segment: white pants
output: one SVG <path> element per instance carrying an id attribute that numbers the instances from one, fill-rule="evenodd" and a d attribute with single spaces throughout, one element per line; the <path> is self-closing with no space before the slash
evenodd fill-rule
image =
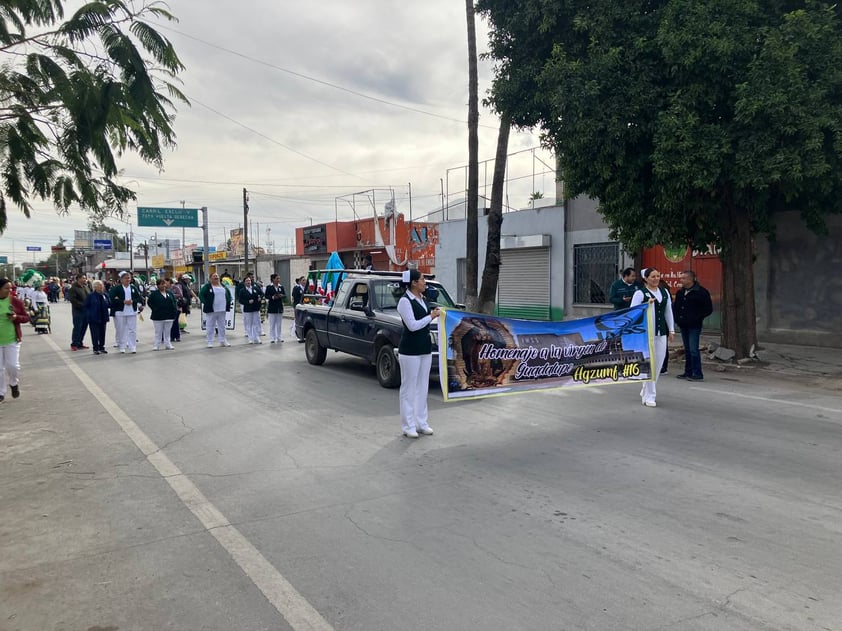
<path id="1" fill-rule="evenodd" d="M 130 352 L 136 352 L 137 330 L 137 315 L 134 313 L 127 315 L 121 315 L 121 312 L 117 312 L 114 317 L 117 347 L 121 350 L 125 348 Z"/>
<path id="2" fill-rule="evenodd" d="M 278 342 L 282 340 L 282 333 L 283 315 L 280 313 L 268 313 L 270 333 L 269 331 L 270 340 Z"/>
<path id="3" fill-rule="evenodd" d="M 432 355 L 398 355 L 401 372 L 400 401 L 400 411 L 402 431 L 407 432 L 428 428 L 428 409 L 427 402 Z"/>
<path id="4" fill-rule="evenodd" d="M 207 339 L 208 344 L 212 343 L 214 338 L 214 334 L 216 331 L 219 343 L 226 343 L 225 327 L 226 317 L 226 312 L 221 311 L 219 312 L 206 313 L 205 316 Z"/>
<path id="5" fill-rule="evenodd" d="M 5 396 L 6 392 L 7 386 L 17 386 L 19 383 L 19 372 L 20 370 L 19 357 L 21 343 L 16 343 L 0 346 L 0 395 Z"/>
<path id="6" fill-rule="evenodd" d="M 261 331 L 260 314 L 258 310 L 253 312 L 243 312 L 243 320 L 245 332 L 250 342 L 254 342 L 256 343 L 260 341 Z"/>
<path id="7" fill-rule="evenodd" d="M 155 339 L 154 337 L 153 348 L 158 349 L 162 344 L 167 348 L 172 347 L 170 336 L 173 320 L 153 320 Z"/>
<path id="8" fill-rule="evenodd" d="M 644 383 L 641 390 L 641 397 L 643 402 L 649 401 L 656 402 L 656 384 L 666 356 L 668 337 L 655 335 L 654 338 L 654 343 L 655 357 L 652 363 L 654 381 Z"/>

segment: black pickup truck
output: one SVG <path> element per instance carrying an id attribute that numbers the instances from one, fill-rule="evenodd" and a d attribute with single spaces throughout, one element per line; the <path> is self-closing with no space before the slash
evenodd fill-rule
<path id="1" fill-rule="evenodd" d="M 295 331 L 299 339 L 304 341 L 305 354 L 309 364 L 323 365 L 328 350 L 340 351 L 365 359 L 376 367 L 377 380 L 383 387 L 392 388 L 400 386 L 400 371 L 397 359 L 397 352 L 403 328 L 397 309 L 397 302 L 404 293 L 400 287 L 400 273 L 353 271 L 346 273 L 331 305 L 315 304 L 298 304 L 295 313 Z M 442 285 L 427 277 L 427 300 L 433 306 L 458 308 Z M 434 367 L 438 366 L 438 333 L 434 326 L 430 331 L 433 338 Z"/>

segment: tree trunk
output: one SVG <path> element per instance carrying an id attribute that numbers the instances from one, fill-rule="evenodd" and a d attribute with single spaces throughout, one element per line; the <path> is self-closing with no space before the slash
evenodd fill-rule
<path id="1" fill-rule="evenodd" d="M 503 217 L 502 211 L 509 135 L 511 125 L 508 113 L 502 113 L 498 136 L 493 177 L 490 210 L 488 216 L 488 230 L 485 263 L 482 278 L 482 284 L 478 299 L 479 313 L 493 314 L 495 310 L 501 256 L 500 249 L 501 228 Z"/>
<path id="2" fill-rule="evenodd" d="M 477 310 L 478 248 L 478 122 L 479 118 L 477 57 L 474 0 L 466 0 L 469 74 L 468 133 L 469 156 L 468 167 L 468 186 L 466 202 L 466 307 L 471 311 Z"/>
<path id="3" fill-rule="evenodd" d="M 750 218 L 747 212 L 740 211 L 732 201 L 728 200 L 723 204 L 722 271 L 723 276 L 721 309 L 722 313 L 722 345 L 735 351 L 737 359 L 748 357 L 752 346 L 756 344 L 756 319 L 753 268 L 754 252 Z"/>

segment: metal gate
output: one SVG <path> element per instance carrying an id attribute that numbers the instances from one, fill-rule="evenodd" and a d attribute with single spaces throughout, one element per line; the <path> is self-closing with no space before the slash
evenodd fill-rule
<path id="1" fill-rule="evenodd" d="M 501 249 L 501 262 L 498 285 L 497 304 L 497 314 L 504 317 L 509 317 L 540 320 L 547 320 L 551 318 L 550 255 L 550 248 L 530 248 L 526 249 Z"/>

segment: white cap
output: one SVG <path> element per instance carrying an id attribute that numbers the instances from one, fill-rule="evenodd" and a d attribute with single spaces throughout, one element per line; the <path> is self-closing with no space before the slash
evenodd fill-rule
<path id="1" fill-rule="evenodd" d="M 125 271 L 121 271 L 118 275 L 118 278 L 122 278 L 125 275 L 129 273 L 130 272 Z"/>

